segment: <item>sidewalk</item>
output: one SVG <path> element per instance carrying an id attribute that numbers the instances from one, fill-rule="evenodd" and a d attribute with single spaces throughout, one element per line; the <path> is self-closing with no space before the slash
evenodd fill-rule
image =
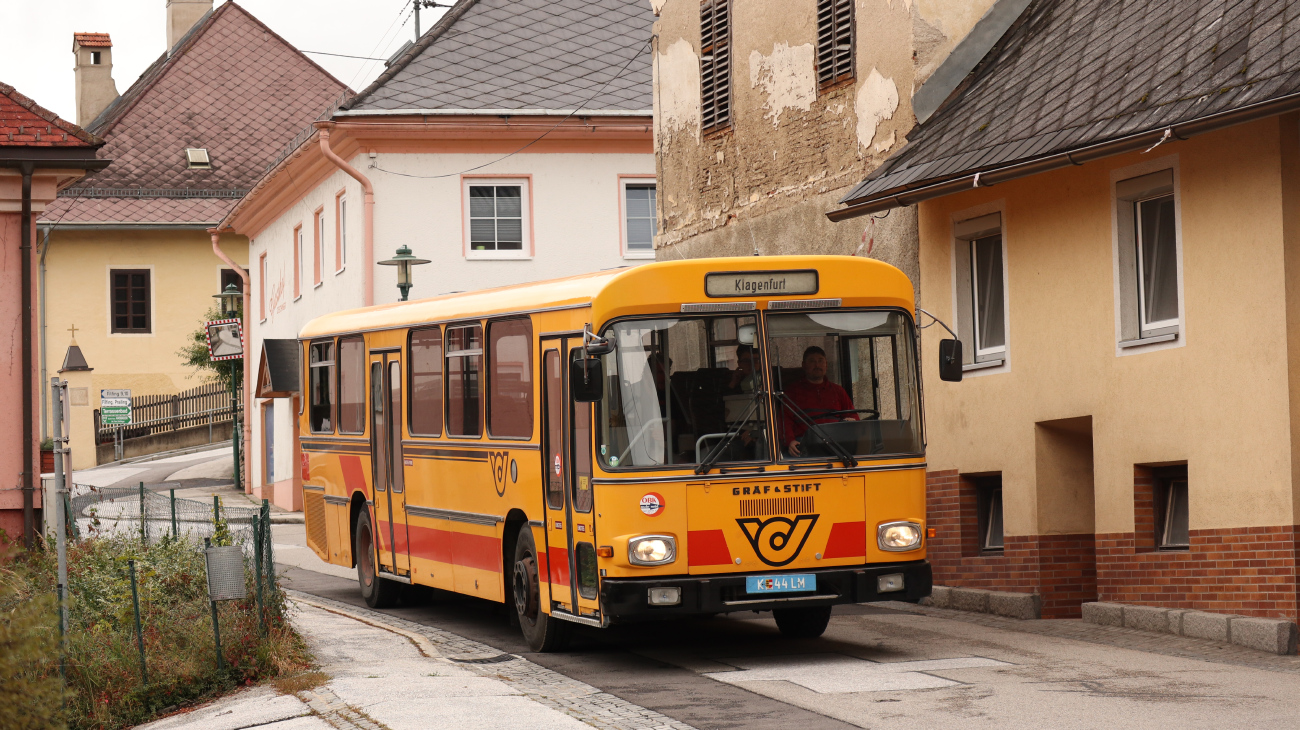
<path id="1" fill-rule="evenodd" d="M 475 730 L 531 728 L 538 730 L 588 730 L 592 727 L 614 730 L 686 730 L 690 727 L 524 660 L 444 631 L 291 591 L 293 623 L 309 644 L 318 662 L 322 684 L 281 693 L 271 686 L 248 689 L 195 710 L 141 726 L 138 730 L 241 730 L 254 727 L 275 730 L 421 730 L 436 728 Z"/>

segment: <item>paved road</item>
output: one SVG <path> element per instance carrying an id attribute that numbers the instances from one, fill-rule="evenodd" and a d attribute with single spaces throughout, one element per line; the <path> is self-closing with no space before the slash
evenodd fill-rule
<path id="1" fill-rule="evenodd" d="M 826 636 L 812 641 L 781 638 L 768 614 L 734 614 L 717 618 L 615 627 L 604 631 L 581 627 L 571 649 L 563 654 L 532 654 L 499 605 L 437 591 L 430 601 L 383 612 L 445 630 L 511 653 L 697 728 L 809 729 L 866 727 L 1133 728 L 1204 727 L 1247 724 L 1262 727 L 1300 728 L 1300 657 L 1274 657 L 1230 646 L 1065 621 L 1024 622 L 897 604 L 838 607 Z M 286 587 L 361 607 L 352 571 L 322 565 L 304 545 L 300 525 L 277 526 L 275 540 Z"/>

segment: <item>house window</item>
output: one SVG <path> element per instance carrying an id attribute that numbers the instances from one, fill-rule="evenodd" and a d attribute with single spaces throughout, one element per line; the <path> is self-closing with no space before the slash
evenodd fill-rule
<path id="1" fill-rule="evenodd" d="M 111 325 L 111 333 L 143 334 L 151 332 L 151 272 L 145 268 L 134 270 L 110 270 L 112 304 Z"/>
<path id="2" fill-rule="evenodd" d="M 264 321 L 266 318 L 266 291 L 268 283 L 267 253 L 262 253 L 259 258 L 258 290 L 259 292 L 259 319 Z"/>
<path id="3" fill-rule="evenodd" d="M 314 275 L 314 283 L 318 285 L 322 283 L 322 273 L 325 268 L 325 260 L 326 256 L 325 247 L 325 217 L 323 209 L 316 211 L 315 216 Z"/>
<path id="4" fill-rule="evenodd" d="M 426 436 L 440 436 L 443 428 L 442 411 L 443 380 L 442 373 L 443 344 L 441 330 L 437 327 L 412 332 L 409 345 L 410 357 L 410 416 L 409 430 L 413 435 Z"/>
<path id="5" fill-rule="evenodd" d="M 1003 507 L 1003 492 L 1001 474 L 971 478 L 975 485 L 976 492 L 978 543 L 981 552 L 1001 552 L 1004 548 Z"/>
<path id="6" fill-rule="evenodd" d="M 1161 550 L 1186 550 L 1190 548 L 1188 489 L 1187 469 L 1185 465 L 1155 470 L 1156 488 L 1155 500 L 1157 536 L 1156 545 Z"/>
<path id="7" fill-rule="evenodd" d="M 275 482 L 274 464 L 275 460 L 274 449 L 274 400 L 262 402 L 263 450 L 263 461 L 264 485 L 271 485 Z"/>
<path id="8" fill-rule="evenodd" d="M 337 198 L 336 215 L 336 271 L 342 271 L 346 265 L 347 243 L 347 198 L 341 195 Z"/>
<path id="9" fill-rule="evenodd" d="M 334 405 L 337 401 L 336 393 L 334 345 L 332 341 L 311 343 L 309 368 L 310 372 L 310 397 L 309 418 L 310 428 L 313 433 L 332 433 L 334 429 Z"/>
<path id="10" fill-rule="evenodd" d="M 447 410 L 446 420 L 448 436 L 477 437 L 482 434 L 480 405 L 482 358 L 482 328 L 478 325 L 456 327 L 448 327 L 446 336 Z"/>
<path id="11" fill-rule="evenodd" d="M 531 369 L 531 354 L 532 332 L 530 319 L 513 319 L 490 323 L 489 328 L 489 381 L 488 430 L 493 437 L 517 438 L 529 438 L 532 434 L 533 419 Z"/>
<path id="12" fill-rule="evenodd" d="M 92 65 L 101 65 L 101 52 L 97 51 L 93 51 L 90 53 L 91 57 L 91 61 Z"/>
<path id="13" fill-rule="evenodd" d="M 293 277 L 293 292 L 295 300 L 301 296 L 302 269 L 304 254 L 302 226 L 298 226 L 294 229 L 293 258 L 293 264 L 294 268 Z"/>
<path id="14" fill-rule="evenodd" d="M 465 183 L 468 227 L 467 254 L 469 258 L 523 258 L 529 256 L 531 245 L 526 217 L 530 205 L 528 180 L 472 180 Z"/>
<path id="15" fill-rule="evenodd" d="M 656 186 L 654 182 L 631 180 L 626 180 L 622 183 L 623 191 L 623 206 L 624 218 L 623 227 L 625 246 L 624 256 L 632 258 L 653 258 L 653 238 L 657 233 Z"/>
<path id="16" fill-rule="evenodd" d="M 338 398 L 339 402 L 339 429 L 340 433 L 355 434 L 363 433 L 365 421 L 365 348 L 363 337 L 340 338 L 338 346 L 339 376 Z"/>
<path id="17" fill-rule="evenodd" d="M 968 370 L 1002 365 L 1007 355 L 1007 326 L 1005 268 L 1005 248 L 1001 230 L 1001 214 L 995 213 L 956 224 L 955 235 L 954 269 L 956 278 L 958 332 L 963 343 L 964 365 Z"/>
<path id="18" fill-rule="evenodd" d="M 1177 232 L 1177 212 L 1172 169 L 1118 182 L 1116 186 L 1119 270 L 1121 347 L 1173 340 L 1179 336 L 1181 321 L 1179 242 Z"/>
<path id="19" fill-rule="evenodd" d="M 730 91 L 731 31 L 730 26 L 731 0 L 701 0 L 701 54 L 702 126 L 705 133 L 727 127 L 731 122 Z"/>
<path id="20" fill-rule="evenodd" d="M 817 69 L 819 85 L 826 88 L 854 78 L 853 62 L 854 46 L 853 0 L 818 0 L 818 30 Z"/>

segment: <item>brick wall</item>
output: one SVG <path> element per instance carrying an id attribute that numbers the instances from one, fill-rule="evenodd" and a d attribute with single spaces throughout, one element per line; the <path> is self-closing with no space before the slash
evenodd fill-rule
<path id="1" fill-rule="evenodd" d="M 1041 594 L 1044 618 L 1079 617 L 1081 603 L 1096 600 L 1297 620 L 1300 616 L 1300 526 L 1287 526 L 1193 530 L 1188 551 L 1157 551 L 1154 547 L 1154 480 L 1148 468 L 1135 469 L 1135 516 L 1143 528 L 1143 540 L 1135 541 L 1135 534 L 1006 536 L 1003 553 L 979 554 L 975 484 L 954 470 L 927 472 L 927 526 L 937 531 L 927 546 L 936 584 Z"/>

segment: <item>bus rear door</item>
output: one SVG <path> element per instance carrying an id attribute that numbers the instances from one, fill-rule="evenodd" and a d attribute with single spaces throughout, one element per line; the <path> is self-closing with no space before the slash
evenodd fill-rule
<path id="1" fill-rule="evenodd" d="M 405 506 L 404 465 L 402 450 L 402 402 L 401 391 L 403 379 L 399 351 L 381 352 L 372 351 L 370 355 L 371 407 L 371 455 L 374 490 L 374 512 L 376 519 L 376 550 L 381 567 L 392 573 L 410 577 L 408 532 Z"/>

